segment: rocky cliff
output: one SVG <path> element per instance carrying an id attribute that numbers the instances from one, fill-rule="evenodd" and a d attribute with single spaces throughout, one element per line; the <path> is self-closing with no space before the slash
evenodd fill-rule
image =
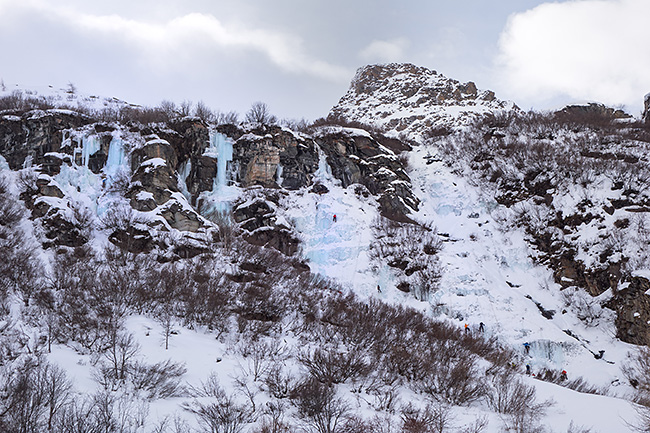
<path id="1" fill-rule="evenodd" d="M 72 111 L 52 109 L 44 111 L 6 112 L 0 118 L 0 151 L 10 170 L 22 170 L 23 200 L 42 229 L 44 246 L 81 246 L 89 240 L 92 223 L 79 213 L 96 214 L 95 218 L 113 221 L 109 240 L 133 251 L 150 251 L 165 244 L 155 240 L 156 233 L 174 230 L 191 233 L 207 233 L 214 226 L 205 216 L 214 216 L 214 201 L 226 201 L 235 206 L 234 216 L 249 241 L 257 245 L 270 245 L 288 255 L 297 253 L 299 241 L 286 222 L 277 223 L 272 210 L 277 202 L 276 191 L 292 191 L 312 188 L 323 155 L 344 188 L 356 183 L 368 194 L 376 196 L 385 217 L 408 222 L 410 212 L 417 209 L 419 200 L 412 193 L 409 179 L 402 164 L 393 151 L 381 145 L 367 131 L 330 127 L 327 131 L 318 130 L 312 137 L 275 125 L 228 125 L 210 126 L 198 118 L 181 118 L 162 123 L 107 123 Z M 242 206 L 233 198 L 218 197 L 217 179 L 240 193 L 250 188 L 261 187 L 260 206 Z M 131 210 L 121 212 L 120 218 L 129 220 L 124 224 L 115 221 L 115 210 L 125 205 Z M 230 150 L 227 156 L 217 143 L 220 139 Z"/>

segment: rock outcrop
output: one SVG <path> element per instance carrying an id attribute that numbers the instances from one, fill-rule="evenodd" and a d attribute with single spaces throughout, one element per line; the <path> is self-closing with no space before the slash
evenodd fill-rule
<path id="1" fill-rule="evenodd" d="M 253 199 L 242 203 L 234 207 L 233 214 L 236 221 L 244 231 L 244 239 L 254 245 L 271 247 L 289 256 L 293 255 L 297 253 L 300 241 L 293 233 L 290 226 L 277 216 L 277 204 L 274 203 L 262 197 L 257 197 Z"/>
<path id="2" fill-rule="evenodd" d="M 463 83 L 447 78 L 433 70 L 411 64 L 400 64 L 392 63 L 383 65 L 371 65 L 360 68 L 353 79 L 348 91 L 330 111 L 329 117 L 334 119 L 338 118 L 373 125 L 398 133 L 406 133 L 412 140 L 421 141 L 434 131 L 447 128 L 453 128 L 471 121 L 478 115 L 501 110 L 518 109 L 512 103 L 498 100 L 493 92 L 479 90 L 473 82 Z"/>
<path id="3" fill-rule="evenodd" d="M 561 113 L 576 116 L 588 116 L 617 119 L 630 118 L 633 117 L 621 109 L 615 109 L 599 103 L 587 103 L 589 104 L 577 105 L 568 105 L 557 113 Z"/>
<path id="4" fill-rule="evenodd" d="M 645 95 L 644 101 L 644 105 L 643 118 L 646 124 L 650 124 L 650 93 L 649 93 Z"/>
<path id="5" fill-rule="evenodd" d="M 642 277 L 636 276 L 622 289 L 614 292 L 613 298 L 608 302 L 607 306 L 617 312 L 616 319 L 617 337 L 626 342 L 639 345 L 650 345 L 650 281 Z"/>
<path id="6" fill-rule="evenodd" d="M 343 187 L 347 187 L 355 183 L 363 185 L 367 188 L 369 192 L 378 198 L 382 215 L 393 220 L 405 222 L 410 221 L 409 214 L 418 209 L 420 200 L 413 194 L 410 180 L 401 161 L 392 151 L 378 143 L 367 131 L 349 128 L 326 127 L 317 132 L 315 136 L 319 145 L 327 156 L 327 161 L 332 170 L 332 174 L 341 181 Z"/>
<path id="7" fill-rule="evenodd" d="M 228 126 L 221 130 L 234 140 L 233 151 L 233 162 L 236 168 L 236 177 L 242 187 L 257 185 L 269 188 L 283 187 L 292 191 L 312 184 L 312 175 L 318 168 L 318 154 L 314 141 L 307 137 L 299 135 L 285 128 L 277 126 L 262 126 L 249 130 L 236 129 Z"/>
<path id="8" fill-rule="evenodd" d="M 65 110 L 34 110 L 19 115 L 7 114 L 0 116 L 0 153 L 6 159 L 9 166 L 13 171 L 23 167 L 27 159 L 31 157 L 31 164 L 36 165 L 42 163 L 45 155 L 51 152 L 59 152 L 63 141 L 63 131 L 72 128 L 78 128 L 84 125 L 91 123 L 91 119 L 81 114 Z"/>

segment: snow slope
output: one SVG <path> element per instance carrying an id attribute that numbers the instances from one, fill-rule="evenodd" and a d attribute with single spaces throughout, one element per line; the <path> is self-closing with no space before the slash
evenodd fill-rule
<path id="1" fill-rule="evenodd" d="M 368 251 L 373 238 L 371 226 L 377 215 L 372 205 L 356 199 L 351 189 L 343 190 L 322 170 L 320 180 L 330 188 L 330 192 L 320 197 L 313 194 L 294 195 L 286 202 L 287 214 L 305 239 L 304 254 L 311 262 L 312 269 L 336 280 L 363 297 L 375 296 L 390 302 L 403 302 L 429 312 L 433 315 L 457 323 L 460 332 L 466 322 L 477 333 L 480 321 L 486 325 L 486 334 L 497 338 L 498 342 L 516 350 L 518 356 L 513 360 L 524 374 L 526 363 L 531 366 L 533 373 L 546 369 L 557 371 L 566 370 L 570 379 L 584 378 L 588 383 L 607 391 L 608 397 L 581 394 L 553 384 L 532 380 L 542 397 L 557 400 L 546 419 L 554 431 L 565 431 L 571 421 L 576 425 L 593 426 L 595 431 L 633 431 L 626 423 L 635 420 L 636 413 L 628 400 L 632 390 L 619 370 L 633 346 L 617 341 L 612 316 L 605 316 L 593 326 L 586 326 L 566 304 L 549 270 L 532 262 L 522 231 L 506 232 L 499 230 L 498 218 L 502 210 L 497 203 L 482 196 L 477 190 L 439 161 L 426 164 L 437 151 L 434 147 L 418 146 L 410 154 L 411 178 L 423 206 L 414 216 L 417 221 L 433 223 L 445 241 L 441 256 L 444 272 L 439 289 L 428 302 L 419 302 L 396 289 L 388 266 L 379 269 L 368 260 Z M 555 312 L 552 319 L 545 318 L 536 304 Z M 602 360 L 593 356 L 601 350 L 606 351 Z M 530 354 L 525 354 L 524 342 L 530 343 Z M 375 288 L 379 284 L 382 290 L 379 294 Z M 336 213 L 337 223 L 331 220 Z"/>

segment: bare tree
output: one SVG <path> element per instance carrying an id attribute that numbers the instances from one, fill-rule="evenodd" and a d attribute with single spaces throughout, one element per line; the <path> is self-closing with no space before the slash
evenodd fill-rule
<path id="1" fill-rule="evenodd" d="M 110 346 L 104 355 L 108 361 L 111 368 L 114 379 L 118 381 L 125 381 L 132 364 L 133 359 L 139 351 L 139 346 L 131 333 L 124 333 L 116 330 L 112 337 Z"/>
<path id="2" fill-rule="evenodd" d="M 178 111 L 180 117 L 186 117 L 191 115 L 193 103 L 191 101 L 185 100 L 179 104 Z"/>
<path id="3" fill-rule="evenodd" d="M 159 107 L 161 111 L 165 113 L 168 118 L 168 119 L 172 119 L 176 117 L 178 114 L 178 110 L 176 104 L 172 101 L 166 100 L 162 100 L 159 106 Z"/>
<path id="4" fill-rule="evenodd" d="M 266 103 L 258 101 L 258 102 L 253 103 L 249 111 L 245 114 L 245 121 L 253 124 L 268 125 L 273 125 L 277 123 L 277 118 L 270 113 L 270 109 Z"/>
<path id="5" fill-rule="evenodd" d="M 215 122 L 217 125 L 228 124 L 235 124 L 239 123 L 239 113 L 234 111 L 224 112 L 217 111 L 215 114 Z"/>
<path id="6" fill-rule="evenodd" d="M 199 118 L 205 122 L 210 122 L 214 121 L 215 117 L 214 113 L 212 111 L 203 101 L 199 101 L 196 105 L 194 111 L 194 115 Z"/>
<path id="7" fill-rule="evenodd" d="M 63 370 L 39 359 L 26 359 L 25 361 L 16 365 L 4 375 L 1 384 L 3 391 L 0 401 L 0 430 L 10 432 L 33 433 L 52 429 L 56 417 L 70 398 L 71 385 Z"/>

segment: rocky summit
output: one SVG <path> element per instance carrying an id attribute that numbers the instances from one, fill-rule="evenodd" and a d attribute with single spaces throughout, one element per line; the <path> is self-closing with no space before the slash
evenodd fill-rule
<path id="1" fill-rule="evenodd" d="M 426 68 L 406 63 L 391 63 L 379 65 L 371 65 L 360 68 L 354 77 L 348 91 L 330 111 L 329 116 L 377 126 L 383 129 L 401 133 L 419 141 L 432 134 L 441 134 L 470 122 L 480 115 L 501 110 L 518 110 L 513 103 L 499 100 L 491 90 L 479 90 L 473 82 L 462 83 Z"/>

